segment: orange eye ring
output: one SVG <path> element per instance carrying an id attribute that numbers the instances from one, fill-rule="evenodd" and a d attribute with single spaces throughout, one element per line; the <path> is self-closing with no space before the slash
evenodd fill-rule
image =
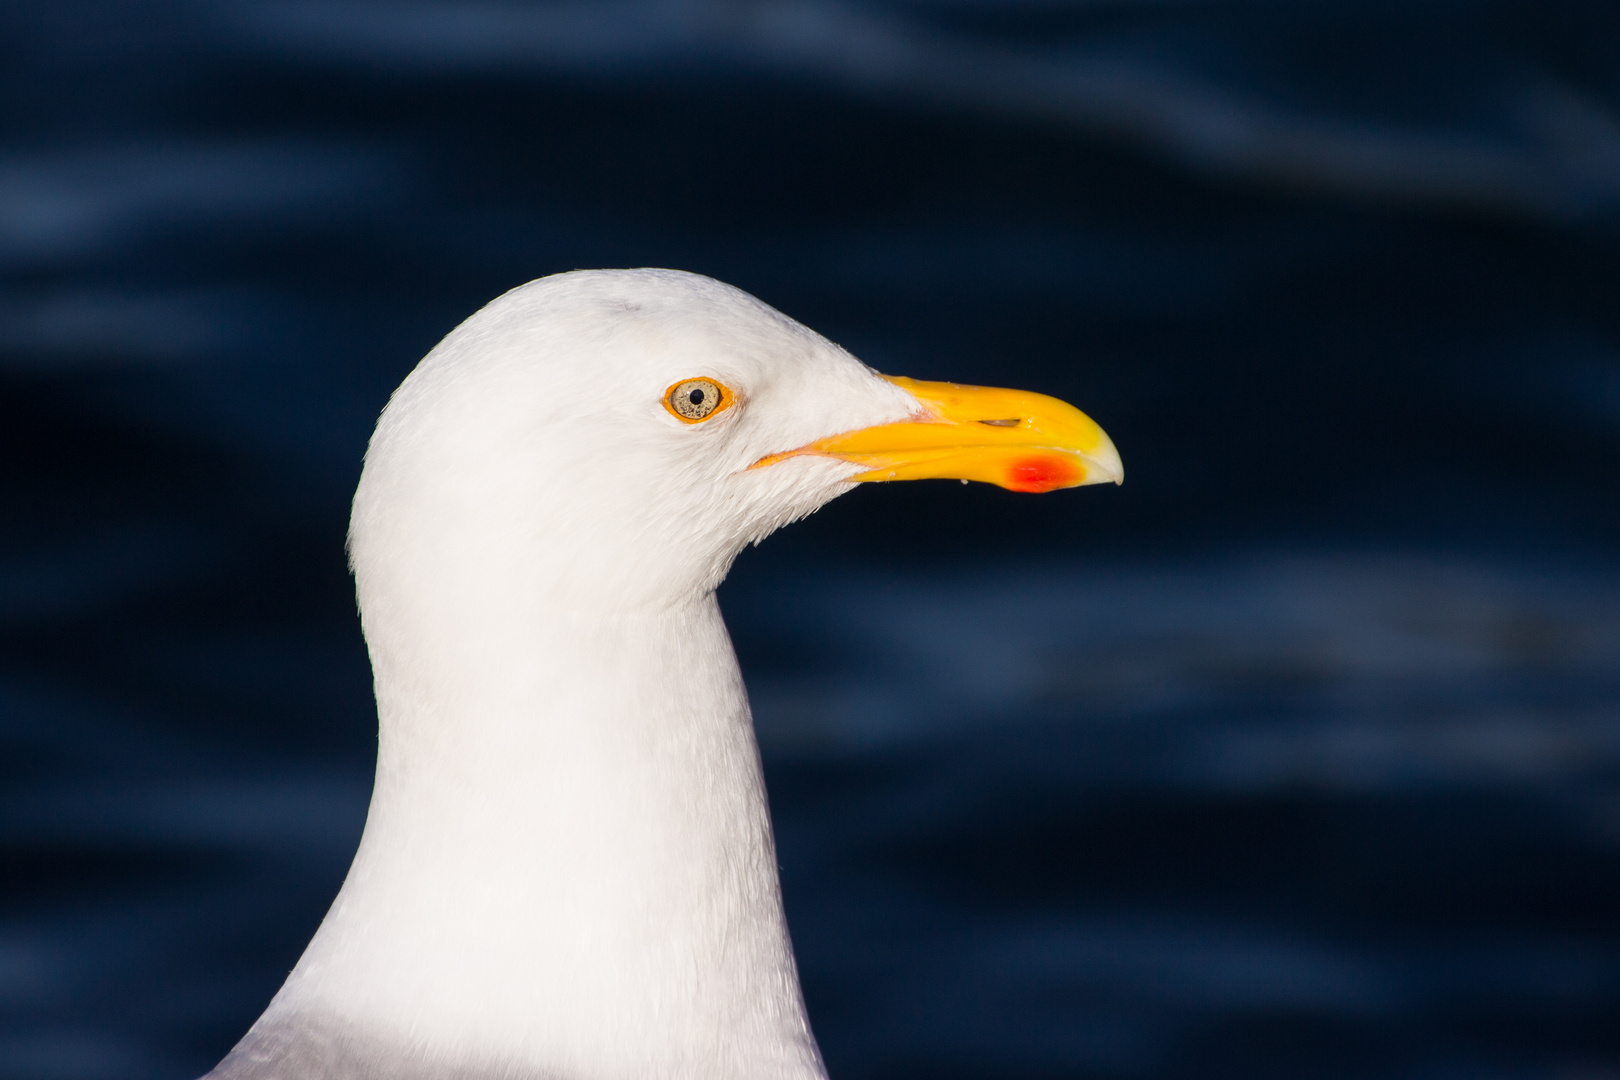
<path id="1" fill-rule="evenodd" d="M 664 394 L 663 403 L 668 412 L 684 423 L 693 424 L 705 422 L 730 407 L 736 396 L 723 384 L 712 378 L 699 376 L 682 380 L 670 386 Z"/>

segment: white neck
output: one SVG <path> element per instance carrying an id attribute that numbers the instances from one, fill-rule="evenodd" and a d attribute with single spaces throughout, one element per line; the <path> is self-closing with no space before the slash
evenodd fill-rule
<path id="1" fill-rule="evenodd" d="M 376 788 L 359 852 L 335 905 L 263 1022 L 312 1016 L 459 1069 L 571 1077 L 822 1077 L 821 1065 L 805 1018 L 780 899 L 768 813 L 745 690 L 714 596 L 705 592 L 672 609 L 606 616 L 579 612 L 490 628 L 500 641 L 459 641 L 454 649 L 395 650 L 368 618 L 381 726 Z"/>

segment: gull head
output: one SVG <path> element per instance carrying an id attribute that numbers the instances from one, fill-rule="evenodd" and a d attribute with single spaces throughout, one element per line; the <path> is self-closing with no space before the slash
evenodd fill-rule
<path id="1" fill-rule="evenodd" d="M 1118 453 L 1098 426 L 1073 407 L 1044 395 L 886 377 L 819 335 L 740 290 L 692 273 L 646 269 L 563 273 L 531 282 L 497 298 L 450 333 L 399 387 L 378 422 L 355 499 L 350 545 L 364 609 L 396 607 L 413 593 L 424 617 L 438 620 L 465 606 L 556 605 L 623 610 L 666 607 L 714 589 L 739 551 L 861 482 L 929 478 L 984 480 L 1017 490 L 1038 491 L 1122 479 Z"/>

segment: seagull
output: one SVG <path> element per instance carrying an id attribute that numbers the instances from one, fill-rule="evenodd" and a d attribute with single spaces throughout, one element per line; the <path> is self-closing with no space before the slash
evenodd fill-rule
<path id="1" fill-rule="evenodd" d="M 380 719 L 375 788 L 357 855 L 328 914 L 268 1009 L 206 1080 L 812 1080 L 826 1075 L 807 1019 L 786 924 L 762 773 L 744 684 L 715 594 L 739 551 L 861 483 L 947 477 L 1036 492 L 1123 479 L 1119 454 L 1098 425 L 1070 404 L 1038 394 L 882 376 L 836 345 L 744 292 L 696 273 L 643 269 L 578 271 L 541 278 L 503 294 L 459 325 L 420 362 L 389 399 L 367 448 L 347 538 Z"/>

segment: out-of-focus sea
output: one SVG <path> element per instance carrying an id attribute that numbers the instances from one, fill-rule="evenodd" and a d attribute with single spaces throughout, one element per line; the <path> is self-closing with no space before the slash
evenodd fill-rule
<path id="1" fill-rule="evenodd" d="M 1613 1079 L 1620 1059 L 1620 7 L 1594 0 L 1228 0 L 477 0 L 15 0 L 0 9 L 0 1078 L 188 1080 L 224 1054 L 277 988 L 340 883 L 367 805 L 375 716 L 342 548 L 347 504 L 373 418 L 414 360 L 478 304 L 525 279 L 580 266 L 664 265 L 706 272 L 750 290 L 890 372 L 1043 390 L 1079 403 L 1116 437 L 1128 483 L 1036 498 L 953 484 L 873 485 L 745 554 L 722 594 L 756 705 L 796 946 L 816 1031 L 835 1078 Z"/>

